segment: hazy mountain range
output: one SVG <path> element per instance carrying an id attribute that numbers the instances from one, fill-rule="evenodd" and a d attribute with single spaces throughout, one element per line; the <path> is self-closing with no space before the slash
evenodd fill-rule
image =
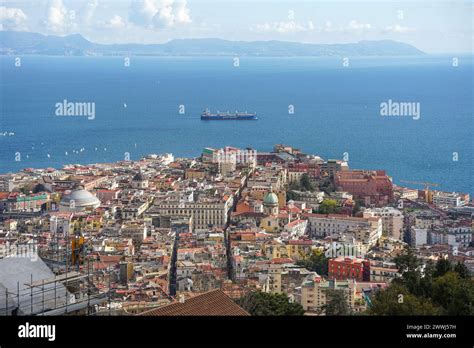
<path id="1" fill-rule="evenodd" d="M 231 41 L 213 38 L 205 39 L 177 39 L 161 44 L 100 44 L 91 42 L 79 34 L 64 36 L 46 36 L 41 34 L 28 32 L 0 31 L 0 54 L 5 55 L 56 55 L 60 56 L 67 55 L 77 56 L 92 55 L 138 55 L 161 56 L 293 56 L 384 56 L 421 55 L 425 53 L 410 44 L 390 40 L 374 41 L 361 41 L 357 43 L 339 44 L 314 44 L 279 41 Z"/>

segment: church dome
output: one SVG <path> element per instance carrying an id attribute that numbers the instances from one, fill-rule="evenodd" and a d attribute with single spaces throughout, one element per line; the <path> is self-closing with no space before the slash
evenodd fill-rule
<path id="1" fill-rule="evenodd" d="M 272 192 L 270 192 L 265 195 L 263 203 L 266 205 L 278 205 L 278 198 L 276 194 Z"/>
<path id="2" fill-rule="evenodd" d="M 83 210 L 89 208 L 97 208 L 100 204 L 100 200 L 95 196 L 86 190 L 82 187 L 77 187 L 68 194 L 63 197 L 60 202 L 60 206 L 66 208 L 70 208 L 74 207 L 73 210 Z"/>

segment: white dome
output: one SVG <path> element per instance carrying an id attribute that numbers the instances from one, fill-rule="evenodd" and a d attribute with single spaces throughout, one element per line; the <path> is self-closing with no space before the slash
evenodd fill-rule
<path id="1" fill-rule="evenodd" d="M 97 208 L 100 204 L 100 200 L 95 196 L 89 192 L 82 188 L 77 188 L 67 195 L 62 198 L 60 202 L 60 206 L 68 208 L 72 208 L 74 210 L 82 210 L 89 207 L 93 208 Z"/>

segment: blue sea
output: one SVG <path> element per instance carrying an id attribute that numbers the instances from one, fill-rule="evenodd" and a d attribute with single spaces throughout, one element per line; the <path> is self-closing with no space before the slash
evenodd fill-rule
<path id="1" fill-rule="evenodd" d="M 459 66 L 452 67 L 452 56 L 425 56 L 415 57 L 350 58 L 349 66 L 344 67 L 341 58 L 240 58 L 240 66 L 235 68 L 233 57 L 132 57 L 128 68 L 121 57 L 57 57 L 21 56 L 21 67 L 15 67 L 15 56 L 0 56 L 0 93 L 1 103 L 0 132 L 14 132 L 13 136 L 0 136 L 0 174 L 28 167 L 57 167 L 71 163 L 90 163 L 122 160 L 127 151 L 133 160 L 149 153 L 171 152 L 176 156 L 199 156 L 203 147 L 249 146 L 261 151 L 270 151 L 275 143 L 285 143 L 325 158 L 343 158 L 345 152 L 351 168 L 385 169 L 397 184 L 402 180 L 428 181 L 440 184 L 441 190 L 473 193 L 473 56 L 459 56 Z M 420 118 L 415 121 L 412 117 L 380 116 L 380 104 L 387 101 L 420 103 Z M 215 111 L 245 111 L 258 113 L 258 121 L 200 121 L 200 114 L 205 107 Z M 56 116 L 56 102 L 95 102 L 95 118 Z M 289 105 L 294 105 L 294 114 L 288 113 Z M 15 153 L 20 153 L 21 161 L 15 161 Z M 184 106 L 184 114 L 180 114 L 180 105 Z"/>

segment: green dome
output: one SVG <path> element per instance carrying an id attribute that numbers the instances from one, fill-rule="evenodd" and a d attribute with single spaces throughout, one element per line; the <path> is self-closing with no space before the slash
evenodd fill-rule
<path id="1" fill-rule="evenodd" d="M 276 194 L 272 192 L 270 192 L 266 194 L 264 198 L 264 204 L 269 205 L 278 205 L 278 198 Z"/>

